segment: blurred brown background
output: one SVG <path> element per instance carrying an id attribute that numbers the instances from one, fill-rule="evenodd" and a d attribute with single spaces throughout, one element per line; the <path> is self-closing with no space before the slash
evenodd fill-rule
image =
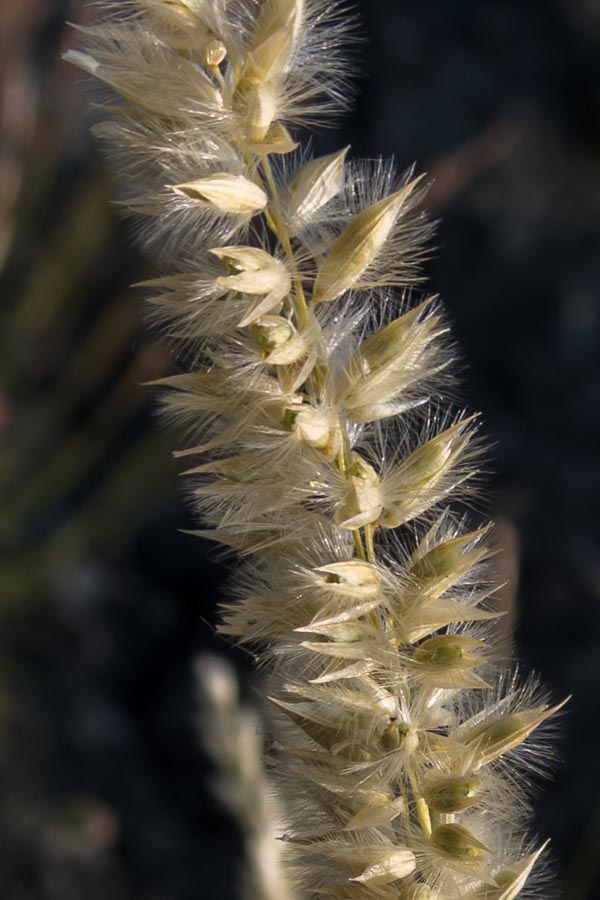
<path id="1" fill-rule="evenodd" d="M 198 741 L 192 659 L 205 647 L 232 654 L 212 633 L 218 589 L 227 574 L 203 543 L 180 533 L 189 523 L 170 450 L 176 445 L 155 421 L 152 393 L 139 385 L 170 368 L 168 353 L 142 326 L 141 296 L 127 286 L 152 273 L 152 261 L 142 259 L 115 211 L 116 186 L 87 131 L 91 120 L 83 78 L 60 61 L 60 52 L 77 41 L 63 23 L 93 16 L 78 0 L 19 0 L 0 9 L 0 317 L 0 519 L 2 563 L 0 570 L 0 895 L 8 900 L 176 900 L 236 897 L 241 838 L 207 789 L 207 761 Z M 538 829 L 553 838 L 555 863 L 567 900 L 600 898 L 600 733 L 597 722 L 600 675 L 600 465 L 600 254 L 600 5 L 594 0 L 378 0 L 358 3 L 368 41 L 359 50 L 359 93 L 355 109 L 336 132 L 315 136 L 317 153 L 351 143 L 355 156 L 394 155 L 400 168 L 415 160 L 435 177 L 429 205 L 442 220 L 430 279 L 446 300 L 464 356 L 467 401 L 482 410 L 495 441 L 492 509 L 513 589 L 505 591 L 520 655 L 558 697 L 575 694 L 557 746 L 564 761 L 538 800 Z"/>

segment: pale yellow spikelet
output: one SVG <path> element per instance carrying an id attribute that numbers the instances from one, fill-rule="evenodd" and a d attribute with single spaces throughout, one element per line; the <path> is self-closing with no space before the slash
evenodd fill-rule
<path id="1" fill-rule="evenodd" d="M 481 542 L 491 529 L 487 526 L 435 544 L 431 548 L 427 541 L 419 546 L 413 555 L 409 571 L 411 577 L 415 583 L 415 590 L 422 599 L 437 599 L 473 567 L 490 556 L 490 550 Z"/>
<path id="2" fill-rule="evenodd" d="M 379 827 L 390 823 L 398 816 L 406 813 L 406 802 L 403 797 L 399 797 L 379 805 L 372 805 L 364 807 L 345 825 L 344 830 L 349 831 L 360 830 L 364 828 Z"/>
<path id="3" fill-rule="evenodd" d="M 153 17 L 158 28 L 162 26 L 168 30 L 168 37 L 171 45 L 182 51 L 193 52 L 202 52 L 202 48 L 207 46 L 213 39 L 214 35 L 202 17 L 201 12 L 193 2 L 187 3 L 182 0 L 136 0 L 136 5 Z"/>
<path id="4" fill-rule="evenodd" d="M 278 847 L 297 899 L 320 896 L 356 900 L 514 900 L 525 888 L 535 897 L 540 854 L 522 834 L 529 808 L 528 770 L 544 769 L 535 743 L 562 704 L 551 704 L 530 681 L 521 685 L 497 658 L 490 524 L 471 523 L 467 513 L 481 461 L 476 418 L 455 405 L 449 330 L 437 297 L 423 294 L 420 269 L 431 228 L 419 210 L 426 190 L 422 176 L 397 176 L 391 164 L 348 160 L 348 148 L 316 159 L 301 142 L 300 127 L 329 116 L 347 102 L 347 65 L 341 51 L 351 20 L 342 0 L 122 0 L 106 0 L 107 17 L 81 30 L 84 46 L 65 58 L 113 92 L 98 108 L 109 118 L 94 129 L 122 167 L 123 206 L 146 219 L 145 240 L 168 271 L 144 285 L 152 292 L 152 318 L 182 350 L 183 370 L 160 380 L 166 416 L 180 426 L 186 483 L 205 536 L 242 556 L 219 631 L 249 646 L 268 675 L 269 764 L 284 807 Z M 255 860 L 273 861 L 275 843 L 251 784 L 262 785 L 255 756 L 231 755 Z M 259 864 L 254 897 L 280 896 Z M 224 697 L 221 713 L 236 704 Z"/>
<path id="5" fill-rule="evenodd" d="M 514 900 L 525 886 L 534 867 L 548 845 L 547 841 L 542 847 L 511 866 L 501 870 L 494 876 L 498 886 L 494 888 L 485 887 L 473 894 L 474 900 Z"/>
<path id="6" fill-rule="evenodd" d="M 297 440 L 309 446 L 322 451 L 330 458 L 335 458 L 342 448 L 342 427 L 338 417 L 333 410 L 316 408 L 304 403 L 299 409 L 293 411 L 293 432 Z"/>
<path id="7" fill-rule="evenodd" d="M 246 125 L 246 138 L 252 144 L 258 144 L 264 141 L 267 137 L 278 111 L 277 99 L 277 92 L 275 86 L 268 82 L 264 83 L 260 81 L 250 80 L 240 88 L 239 101 L 241 109 L 245 111 Z"/>
<path id="8" fill-rule="evenodd" d="M 461 739 L 468 746 L 476 748 L 477 752 L 477 765 L 482 766 L 486 765 L 523 743 L 541 724 L 554 715 L 566 704 L 567 700 L 553 706 L 543 705 L 517 712 L 509 712 L 496 716 L 490 716 L 488 721 L 469 727 L 469 722 L 464 723 L 460 730 Z"/>
<path id="9" fill-rule="evenodd" d="M 349 878 L 350 881 L 369 883 L 375 885 L 389 885 L 414 871 L 416 864 L 415 855 L 407 848 L 401 848 L 375 844 L 371 845 L 355 844 L 346 847 L 335 842 L 322 841 L 314 845 L 314 850 L 330 859 L 334 865 L 349 872 L 363 869 L 359 874 Z"/>
<path id="10" fill-rule="evenodd" d="M 461 859 L 465 858 L 478 860 L 483 858 L 491 851 L 466 828 L 455 823 L 441 824 L 435 828 L 431 836 L 432 844 L 442 852 L 452 858 Z"/>
<path id="11" fill-rule="evenodd" d="M 262 7 L 258 17 L 254 34 L 255 43 L 261 44 L 271 35 L 283 29 L 288 29 L 295 44 L 299 34 L 305 12 L 306 0 L 266 0 Z"/>
<path id="12" fill-rule="evenodd" d="M 216 285 L 229 290 L 263 298 L 250 301 L 244 314 L 238 323 L 240 327 L 249 326 L 262 316 L 278 307 L 291 288 L 291 277 L 284 263 L 265 251 L 251 246 L 229 246 L 211 249 L 210 253 L 224 262 L 231 273 L 219 276 L 215 279 Z"/>
<path id="13" fill-rule="evenodd" d="M 308 346 L 304 335 L 296 331 L 291 323 L 285 317 L 273 315 L 264 315 L 254 321 L 252 328 L 252 332 L 259 345 L 263 359 L 271 365 L 288 366 L 304 358 L 308 352 Z"/>
<path id="14" fill-rule="evenodd" d="M 332 563 L 318 567 L 315 571 L 324 586 L 326 585 L 328 590 L 348 594 L 354 597 L 359 596 L 363 597 L 380 594 L 382 579 L 380 573 L 374 565 L 357 559 L 350 559 L 336 563 Z"/>
<path id="15" fill-rule="evenodd" d="M 414 854 L 408 849 L 393 849 L 383 858 L 371 863 L 360 875 L 350 879 L 352 881 L 376 885 L 390 885 L 404 878 L 416 869 L 416 860 Z M 369 857 L 377 856 L 378 854 L 371 851 Z"/>
<path id="16" fill-rule="evenodd" d="M 313 302 L 330 302 L 358 284 L 361 277 L 376 259 L 387 239 L 409 198 L 422 178 L 421 176 L 391 195 L 378 202 L 357 215 L 348 225 L 330 249 L 318 272 L 313 291 Z"/>
<path id="17" fill-rule="evenodd" d="M 203 7 L 195 3 L 191 0 L 187 3 L 186 0 L 135 0 L 137 6 L 162 18 L 169 23 L 177 25 L 185 25 L 193 28 L 206 27 L 202 19 L 198 14 Z"/>
<path id="18" fill-rule="evenodd" d="M 380 479 L 374 467 L 354 452 L 350 466 L 346 471 L 345 489 L 343 497 L 336 510 L 336 521 L 343 528 L 355 530 L 378 521 L 384 509 L 384 502 Z"/>
<path id="19" fill-rule="evenodd" d="M 447 364 L 438 342 L 445 329 L 441 326 L 439 316 L 423 314 L 431 307 L 431 297 L 417 307 L 394 320 L 364 340 L 335 379 L 333 390 L 336 401 L 354 422 L 364 423 L 375 421 L 404 412 L 427 401 L 427 386 Z"/>
<path id="20" fill-rule="evenodd" d="M 233 98 L 234 105 L 244 115 L 246 126 L 245 136 L 250 145 L 271 144 L 275 137 L 273 129 L 277 126 L 275 120 L 282 111 L 282 81 L 288 69 L 302 17 L 303 4 L 299 2 L 283 2 L 267 2 L 263 4 L 251 41 L 251 46 L 240 75 Z M 292 148 L 291 140 L 287 151 Z M 279 144 L 286 143 L 279 138 Z"/>
<path id="21" fill-rule="evenodd" d="M 482 651 L 486 646 L 485 641 L 462 634 L 447 633 L 428 638 L 420 644 L 407 662 L 408 667 L 431 685 L 451 689 L 463 688 L 482 689 L 490 686 L 473 670 L 486 664 L 486 658 L 476 651 Z"/>
<path id="22" fill-rule="evenodd" d="M 464 419 L 432 438 L 417 449 L 381 480 L 381 488 L 383 511 L 380 522 L 384 528 L 395 528 L 418 516 L 438 502 L 466 476 L 458 468 L 461 458 L 473 436 L 470 426 L 473 421 L 473 417 Z"/>
<path id="23" fill-rule="evenodd" d="M 446 814 L 463 812 L 472 806 L 480 802 L 482 795 L 480 791 L 481 779 L 474 776 L 456 776 L 440 778 L 432 780 L 424 792 L 424 797 L 430 809 L 436 812 Z"/>
<path id="24" fill-rule="evenodd" d="M 490 621 L 499 617 L 503 613 L 497 613 L 478 608 L 468 604 L 449 600 L 445 601 L 435 601 L 423 604 L 407 610 L 401 621 L 402 633 L 406 642 L 412 644 L 445 627 L 465 623 Z"/>
<path id="25" fill-rule="evenodd" d="M 248 56 L 243 76 L 249 83 L 269 85 L 285 71 L 291 50 L 293 46 L 293 34 L 290 28 L 285 26 L 271 32 L 263 41 L 252 49 Z"/>
<path id="26" fill-rule="evenodd" d="M 231 175 L 227 173 L 216 173 L 209 176 L 173 186 L 174 192 L 190 199 L 199 201 L 218 211 L 228 213 L 254 213 L 261 212 L 267 206 L 268 198 L 263 189 L 254 183 L 242 176 Z"/>
<path id="27" fill-rule="evenodd" d="M 227 288 L 245 293 L 256 294 L 270 293 L 275 290 L 283 296 L 290 288 L 291 282 L 285 266 L 278 260 L 262 249 L 250 246 L 225 246 L 227 247 L 212 248 L 210 252 L 231 267 L 232 273 L 226 276 L 220 276 L 217 280 L 217 284 Z"/>
<path id="28" fill-rule="evenodd" d="M 343 186 L 345 175 L 345 159 L 350 147 L 346 147 L 341 151 L 309 161 L 303 165 L 297 173 L 289 189 L 290 195 L 287 204 L 287 213 L 291 222 L 296 229 L 304 223 L 309 222 L 316 213 L 339 193 Z"/>
<path id="29" fill-rule="evenodd" d="M 468 828 L 453 822 L 439 825 L 432 830 L 431 843 L 434 852 L 440 855 L 448 867 L 467 877 L 475 877 L 488 884 L 496 887 L 496 883 L 487 866 L 491 849 L 481 842 Z"/>
<path id="30" fill-rule="evenodd" d="M 259 142 L 248 141 L 247 148 L 259 158 L 271 155 L 286 155 L 290 153 L 299 146 L 298 142 L 293 139 L 288 129 L 279 121 L 275 121 L 267 128 L 266 135 L 261 129 L 260 134 L 264 135 Z"/>
<path id="31" fill-rule="evenodd" d="M 412 310 L 395 319 L 365 339 L 361 344 L 354 358 L 350 360 L 349 366 L 358 369 L 367 374 L 386 368 L 391 363 L 396 361 L 409 341 L 411 335 L 417 328 L 422 313 L 431 303 L 431 298 L 429 298 Z M 433 325 L 437 325 L 439 320 L 435 317 Z M 403 367 L 401 363 L 399 368 Z"/>

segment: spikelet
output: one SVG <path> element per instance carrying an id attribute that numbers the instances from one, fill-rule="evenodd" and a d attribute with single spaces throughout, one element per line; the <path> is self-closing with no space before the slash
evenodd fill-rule
<path id="1" fill-rule="evenodd" d="M 534 751 L 539 727 L 561 708 L 495 663 L 493 590 L 487 524 L 472 526 L 452 509 L 472 491 L 481 453 L 475 418 L 446 400 L 452 351 L 439 301 L 419 294 L 420 266 L 431 227 L 419 211 L 426 186 L 411 170 L 399 179 L 389 164 L 348 162 L 348 148 L 316 160 L 298 146 L 294 128 L 331 115 L 348 101 L 347 70 L 340 52 L 352 22 L 338 0 L 105 0 L 107 19 L 82 31 L 87 49 L 67 52 L 67 59 L 111 88 L 106 120 L 94 129 L 123 167 L 124 205 L 146 217 L 146 235 L 168 272 L 151 282 L 153 318 L 180 344 L 192 368 L 162 380 L 167 415 L 184 427 L 188 444 L 176 455 L 194 458 L 186 474 L 205 535 L 244 556 L 220 630 L 253 647 L 269 674 L 273 770 L 285 809 L 284 854 L 298 897 L 336 897 L 351 900 L 511 900 L 535 882 L 540 853 L 522 837 L 529 804 L 525 765 L 544 768 Z"/>

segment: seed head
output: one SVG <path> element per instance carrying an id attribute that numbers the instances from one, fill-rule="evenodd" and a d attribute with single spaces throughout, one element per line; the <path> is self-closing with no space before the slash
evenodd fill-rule
<path id="1" fill-rule="evenodd" d="M 466 508 L 480 464 L 474 417 L 456 410 L 447 383 L 453 361 L 440 302 L 420 290 L 420 268 L 431 227 L 418 209 L 425 194 L 423 176 L 396 176 L 391 165 L 348 161 L 348 148 L 316 160 L 300 143 L 302 126 L 330 116 L 347 102 L 347 65 L 341 51 L 352 19 L 340 0 L 106 0 L 107 17 L 83 32 L 85 48 L 65 57 L 117 96 L 99 107 L 108 119 L 94 128 L 123 167 L 124 206 L 147 221 L 144 236 L 168 271 L 150 282 L 154 319 L 182 349 L 183 372 L 161 379 L 166 415 L 182 426 L 190 496 L 205 527 L 200 533 L 242 557 L 220 631 L 252 646 L 269 678 L 270 761 L 285 809 L 284 856 L 300 895 L 364 900 L 513 900 L 526 885 L 542 851 L 529 850 L 517 830 L 527 811 L 524 762 L 536 764 L 531 737 L 559 708 L 505 674 L 494 656 L 494 581 L 489 569 L 488 525 L 467 524 Z"/>

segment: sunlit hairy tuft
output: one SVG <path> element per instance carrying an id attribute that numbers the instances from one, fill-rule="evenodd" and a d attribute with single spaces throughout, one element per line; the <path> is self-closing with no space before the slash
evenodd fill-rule
<path id="1" fill-rule="evenodd" d="M 452 370 L 454 353 L 440 301 L 421 292 L 421 268 L 432 226 L 420 211 L 427 185 L 410 169 L 400 177 L 389 163 L 350 161 L 347 148 L 317 160 L 299 142 L 298 126 L 331 120 L 350 98 L 345 45 L 352 35 L 354 20 L 339 0 L 104 0 L 105 19 L 82 31 L 85 50 L 68 52 L 65 58 L 103 83 L 110 96 L 100 104 L 107 118 L 94 128 L 121 168 L 122 205 L 143 222 L 143 236 L 165 272 L 147 283 L 152 320 L 179 349 L 183 371 L 163 380 L 165 412 L 184 433 L 185 477 L 205 534 L 242 558 L 220 630 L 250 647 L 267 673 L 272 740 L 269 757 L 285 811 L 284 848 L 288 876 L 299 897 L 335 897 L 350 900 L 511 900 L 519 894 L 542 897 L 540 854 L 525 833 L 531 795 L 527 772 L 544 769 L 537 731 L 560 707 L 499 663 L 495 648 L 494 586 L 488 522 L 469 521 L 462 511 L 477 489 L 482 444 L 477 417 L 456 405 Z"/>

